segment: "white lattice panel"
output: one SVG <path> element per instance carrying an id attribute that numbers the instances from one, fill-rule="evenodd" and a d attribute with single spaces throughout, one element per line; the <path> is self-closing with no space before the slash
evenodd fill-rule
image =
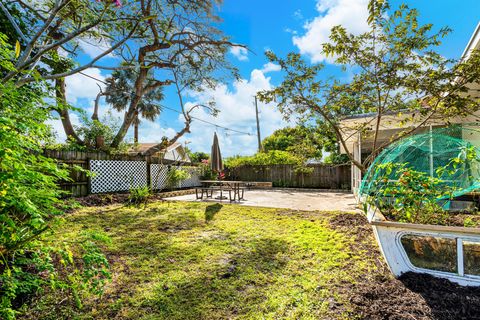
<path id="1" fill-rule="evenodd" d="M 190 174 L 190 178 L 185 180 L 180 183 L 180 187 L 183 188 L 200 186 L 201 185 L 200 180 L 200 176 L 199 169 L 194 167 L 184 167 L 180 169 L 182 169 L 186 171 Z"/>
<path id="2" fill-rule="evenodd" d="M 115 192 L 120 191 L 127 191 L 133 188 L 142 187 L 147 185 L 147 166 L 145 161 L 132 161 L 110 160 L 90 160 L 90 170 L 95 174 L 91 179 L 91 193 Z"/>
<path id="3" fill-rule="evenodd" d="M 168 167 L 166 165 L 158 164 L 151 164 L 150 167 L 151 184 L 151 188 L 157 190 L 161 190 L 165 188 L 166 187 L 166 183 L 168 171 Z"/>

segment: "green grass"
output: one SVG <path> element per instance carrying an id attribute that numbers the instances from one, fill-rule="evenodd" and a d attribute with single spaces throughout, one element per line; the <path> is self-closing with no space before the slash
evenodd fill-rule
<path id="1" fill-rule="evenodd" d="M 320 213 L 216 204 L 175 202 L 157 202 L 140 209 L 119 206 L 84 208 L 69 216 L 58 232 L 65 239 L 74 238 L 82 232 L 93 232 L 100 237 L 110 237 L 104 248 L 112 266 L 112 281 L 108 284 L 102 297 L 87 296 L 82 310 L 77 310 L 57 294 L 48 293 L 31 305 L 23 318 L 131 319 L 293 319 L 350 318 L 348 300 L 343 288 L 376 267 L 371 258 L 356 245 L 357 237 L 351 232 L 337 230 L 329 224 L 329 219 L 338 213 Z M 366 241 L 374 245 L 372 238 L 368 237 Z"/>

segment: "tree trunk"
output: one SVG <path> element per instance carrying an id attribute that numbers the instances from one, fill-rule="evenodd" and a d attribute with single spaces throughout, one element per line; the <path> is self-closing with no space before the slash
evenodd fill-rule
<path id="1" fill-rule="evenodd" d="M 111 148 L 118 148 L 121 142 L 122 142 L 130 127 L 135 118 L 136 113 L 137 113 L 136 109 L 142 97 L 138 95 L 136 95 L 132 100 L 131 102 L 128 110 L 125 114 L 124 119 L 121 126 L 118 131 L 111 144 Z"/>
<path id="2" fill-rule="evenodd" d="M 99 121 L 98 112 L 99 114 L 99 104 L 101 96 L 105 95 L 101 90 L 97 95 L 96 99 L 95 100 L 95 104 L 94 111 L 92 115 L 91 119 L 95 121 Z M 105 142 L 104 136 L 101 134 L 100 134 L 95 137 L 95 148 L 99 150 L 104 148 Z"/>
<path id="3" fill-rule="evenodd" d="M 138 144 L 139 140 L 139 124 L 138 113 L 134 121 L 134 143 L 137 144 Z"/>
<path id="4" fill-rule="evenodd" d="M 82 146 L 84 143 L 79 137 L 76 133 L 70 119 L 66 101 L 66 97 L 65 78 L 60 78 L 55 80 L 55 89 L 57 102 L 57 106 L 56 110 L 59 114 L 61 118 L 62 124 L 67 138 L 73 139 L 74 142 Z"/>

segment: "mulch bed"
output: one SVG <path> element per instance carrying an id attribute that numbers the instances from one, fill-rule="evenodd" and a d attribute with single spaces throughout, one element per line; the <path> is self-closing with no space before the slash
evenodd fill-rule
<path id="1" fill-rule="evenodd" d="M 128 193 L 113 193 L 109 194 L 107 193 L 105 194 L 91 194 L 87 196 L 74 198 L 79 204 L 85 207 L 100 206 L 104 206 L 108 205 L 117 204 L 127 203 L 129 195 Z M 194 193 L 194 189 L 186 188 L 188 189 L 181 189 L 170 191 L 153 193 L 149 198 L 149 201 L 164 201 L 164 198 L 176 196 L 181 195 Z M 67 210 L 68 213 L 74 210 Z"/>
<path id="2" fill-rule="evenodd" d="M 436 278 L 430 275 L 411 273 L 407 273 L 396 279 L 386 276 L 374 276 L 354 285 L 351 289 L 350 300 L 354 308 L 353 313 L 363 319 L 480 319 L 480 287 L 464 287 L 451 282 L 445 279 Z"/>
<path id="3" fill-rule="evenodd" d="M 434 277 L 426 274 L 406 273 L 396 280 L 391 274 L 383 260 L 377 247 L 371 245 L 371 241 L 366 241 L 369 237 L 373 237 L 372 230 L 365 217 L 361 214 L 338 214 L 330 219 L 330 225 L 348 233 L 355 234 L 358 240 L 356 249 L 365 250 L 370 254 L 379 257 L 376 259 L 377 270 L 366 277 L 359 277 L 356 283 L 344 283 L 342 290 L 349 300 L 352 308 L 351 315 L 355 318 L 376 320 L 381 319 L 422 319 L 436 319 L 440 320 L 447 319 L 480 319 L 480 287 L 466 287 L 453 283 L 448 280 Z"/>

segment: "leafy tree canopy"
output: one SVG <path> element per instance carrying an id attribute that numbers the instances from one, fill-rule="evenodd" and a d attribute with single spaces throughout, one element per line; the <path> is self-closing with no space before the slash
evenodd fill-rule
<path id="1" fill-rule="evenodd" d="M 202 160 L 209 160 L 210 156 L 210 155 L 204 152 L 192 152 L 188 150 L 187 151 L 189 156 L 192 162 L 193 163 L 195 164 L 202 163 Z"/>
<path id="2" fill-rule="evenodd" d="M 322 159 L 322 152 L 324 148 L 324 136 L 314 128 L 303 126 L 297 126 L 295 127 L 288 127 L 276 130 L 273 134 L 265 138 L 262 143 L 263 150 L 267 152 L 273 150 L 277 150 L 290 152 L 294 154 L 298 153 L 302 153 L 305 157 L 318 159 Z"/>
<path id="3" fill-rule="evenodd" d="M 457 61 L 445 58 L 436 51 L 442 39 L 450 32 L 450 28 L 442 28 L 435 32 L 431 24 L 421 25 L 418 20 L 418 11 L 402 4 L 396 11 L 391 11 L 388 1 L 380 0 L 371 0 L 369 4 L 368 31 L 358 35 L 349 34 L 343 26 L 337 26 L 332 29 L 329 43 L 324 44 L 322 53 L 353 75 L 349 81 L 329 80 L 322 76 L 324 64 L 309 64 L 298 53 L 290 53 L 284 58 L 279 57 L 272 52 L 267 52 L 267 58 L 280 65 L 284 73 L 284 79 L 281 85 L 271 90 L 260 92 L 259 97 L 265 102 L 276 101 L 281 111 L 286 117 L 295 116 L 304 119 L 316 119 L 327 126 L 329 131 L 334 133 L 339 144 L 345 151 L 351 162 L 364 171 L 376 154 L 391 143 L 413 132 L 419 127 L 440 120 L 446 122 L 455 117 L 468 115 L 478 110 L 480 106 L 478 100 L 468 94 L 468 84 L 480 80 L 480 55 L 474 51 L 467 60 Z M 372 139 L 372 154 L 360 163 L 353 156 L 353 152 L 347 142 L 350 138 L 358 135 Z M 387 141 L 379 140 L 379 133 L 383 125 L 388 125 L 393 117 L 404 129 L 395 134 Z M 372 117 L 364 117 L 365 121 L 358 121 L 348 126 L 343 119 L 351 114 L 372 113 Z"/>
<path id="4" fill-rule="evenodd" d="M 252 156 L 236 156 L 225 159 L 225 166 L 229 168 L 234 168 L 243 165 L 265 165 L 288 164 L 292 164 L 296 165 L 302 162 L 302 160 L 291 153 L 286 151 L 275 150 L 271 150 L 267 152 L 259 152 Z"/>

